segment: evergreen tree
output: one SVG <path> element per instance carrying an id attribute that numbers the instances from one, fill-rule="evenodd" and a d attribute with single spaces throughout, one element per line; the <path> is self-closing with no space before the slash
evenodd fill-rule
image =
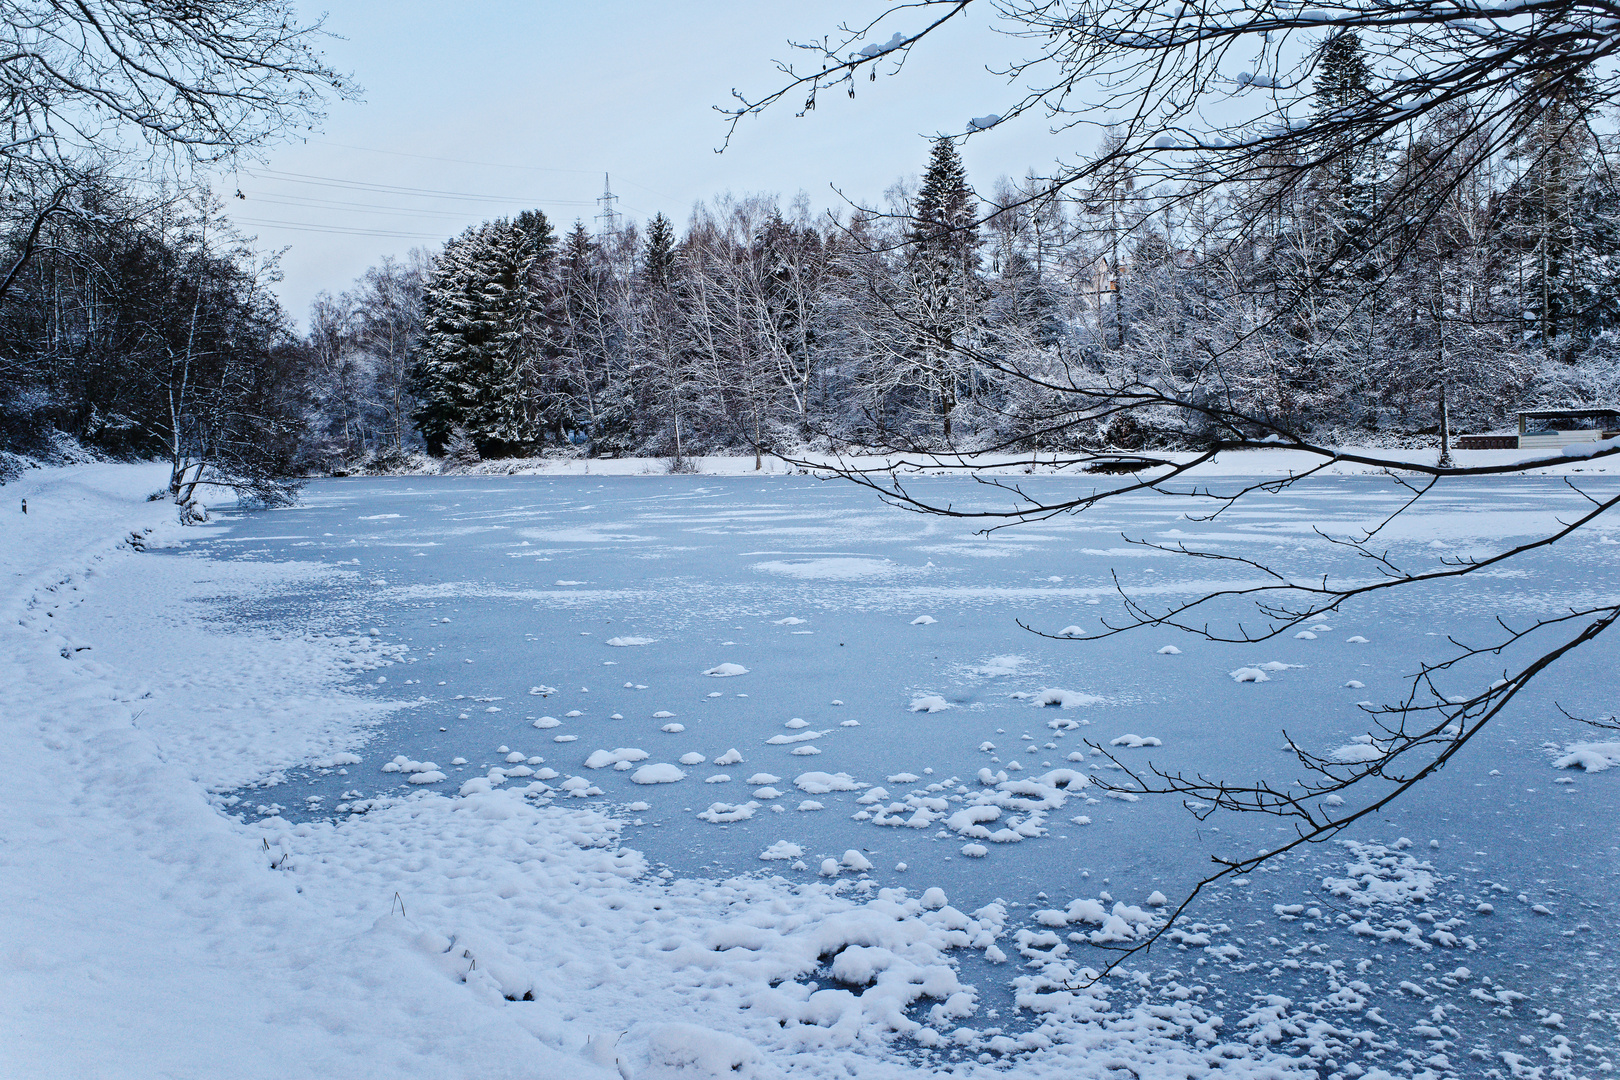
<path id="1" fill-rule="evenodd" d="M 537 392 L 541 358 L 542 305 L 531 275 L 536 256 L 529 232 L 504 219 L 470 230 L 447 244 L 425 294 L 424 329 L 413 373 L 412 390 L 421 406 L 413 415 L 432 453 L 442 452 L 455 428 L 463 428 L 485 458 L 523 452 L 542 438 L 543 428 Z"/>
<path id="2" fill-rule="evenodd" d="M 675 271 L 676 249 L 674 229 L 671 222 L 661 213 L 657 213 L 649 223 L 642 259 L 642 275 L 650 285 L 660 288 L 668 288 L 672 283 Z"/>
<path id="3" fill-rule="evenodd" d="M 981 239 L 977 224 L 978 204 L 955 146 L 948 137 L 934 142 L 930 163 L 913 206 L 909 227 L 905 293 L 910 309 L 906 319 L 913 331 L 916 373 L 925 392 L 935 399 L 945 439 L 952 436 L 952 416 L 970 372 L 957 348 L 967 344 L 977 320 L 984 287 L 978 275 Z"/>
<path id="4" fill-rule="evenodd" d="M 1576 345 L 1616 322 L 1620 283 L 1609 262 L 1620 238 L 1620 201 L 1592 130 L 1598 104 L 1591 86 L 1585 79 L 1550 81 L 1537 88 L 1509 156 L 1523 171 L 1503 198 L 1508 244 L 1518 257 L 1522 300 L 1529 331 L 1564 358 L 1571 358 Z"/>

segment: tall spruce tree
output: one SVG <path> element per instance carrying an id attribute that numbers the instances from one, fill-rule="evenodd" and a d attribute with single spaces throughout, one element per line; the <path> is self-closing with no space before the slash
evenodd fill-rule
<path id="1" fill-rule="evenodd" d="M 1587 79 L 1547 81 L 1533 90 L 1525 121 L 1508 156 L 1522 171 L 1503 199 L 1509 245 L 1518 257 L 1526 329 L 1561 358 L 1572 359 L 1581 341 L 1616 322 L 1620 274 L 1609 267 L 1620 236 L 1620 207 L 1616 200 L 1616 187 L 1593 130 L 1600 103 Z"/>
<path id="2" fill-rule="evenodd" d="M 642 275 L 649 285 L 666 289 L 671 285 L 675 271 L 676 247 L 674 228 L 669 219 L 661 213 L 656 213 L 649 223 L 641 261 Z"/>
<path id="3" fill-rule="evenodd" d="M 960 353 L 976 322 L 984 288 L 979 276 L 981 238 L 977 223 L 979 202 L 968 182 L 965 170 L 952 140 L 943 137 L 935 141 L 923 184 L 914 202 L 908 231 L 907 296 L 912 308 L 907 319 L 914 332 L 915 363 L 924 391 L 934 398 L 945 439 L 951 439 L 953 416 L 969 371 Z"/>
<path id="4" fill-rule="evenodd" d="M 485 458 L 525 452 L 543 437 L 543 428 L 537 395 L 543 331 L 543 304 L 531 274 L 537 256 L 530 231 L 502 219 L 470 230 L 449 242 L 438 261 L 424 300 L 424 329 L 412 375 L 412 391 L 421 406 L 413 415 L 431 452 L 442 453 L 454 430 L 463 429 Z"/>

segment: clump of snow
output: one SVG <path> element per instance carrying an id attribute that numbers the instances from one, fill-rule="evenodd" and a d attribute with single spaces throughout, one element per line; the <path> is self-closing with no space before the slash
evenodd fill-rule
<path id="1" fill-rule="evenodd" d="M 739 751 L 735 748 L 731 748 L 725 753 L 714 759 L 713 763 L 717 766 L 728 766 L 740 763 L 744 760 Z"/>
<path id="2" fill-rule="evenodd" d="M 1044 688 L 1035 692 L 1033 696 L 1036 705 L 1040 707 L 1057 706 L 1066 709 L 1087 706 L 1102 702 L 1102 698 L 1096 695 L 1080 693 L 1058 688 Z"/>
<path id="3" fill-rule="evenodd" d="M 828 732 L 822 731 L 809 730 L 790 735 L 786 734 L 774 735 L 766 740 L 767 745 L 788 745 L 817 739 Z"/>
<path id="4" fill-rule="evenodd" d="M 953 707 L 941 695 L 923 695 L 913 699 L 910 706 L 910 711 L 932 713 L 942 711 Z"/>
<path id="5" fill-rule="evenodd" d="M 758 772 L 749 778 L 745 782 L 751 785 L 764 785 L 779 783 L 782 778 L 766 772 Z"/>
<path id="6" fill-rule="evenodd" d="M 815 756 L 822 753 L 821 749 L 813 745 L 803 745 L 795 748 L 789 752 L 794 756 Z"/>
<path id="7" fill-rule="evenodd" d="M 1084 636 L 1085 632 L 1083 628 L 1077 625 L 1069 625 L 1056 632 L 1055 637 L 1076 638 Z"/>
<path id="8" fill-rule="evenodd" d="M 616 647 L 634 647 L 652 644 L 657 639 L 629 636 L 608 638 L 605 645 Z"/>
<path id="9" fill-rule="evenodd" d="M 644 1036 L 648 1061 L 661 1074 L 699 1077 L 752 1076 L 760 1055 L 753 1044 L 737 1036 L 686 1023 L 663 1023 L 648 1029 Z M 609 1066 L 616 1059 L 608 1055 Z"/>
<path id="10" fill-rule="evenodd" d="M 1134 748 L 1163 746 L 1161 740 L 1156 737 L 1143 737 L 1128 733 L 1112 740 L 1109 745 Z"/>
<path id="11" fill-rule="evenodd" d="M 1258 667 L 1241 667 L 1230 672 L 1230 677 L 1235 681 L 1241 683 L 1252 682 L 1256 683 L 1270 681 L 1270 677 Z"/>
<path id="12" fill-rule="evenodd" d="M 1316 640 L 1318 635 L 1308 630 L 1302 630 L 1294 635 L 1296 640 Z"/>
<path id="13" fill-rule="evenodd" d="M 700 753 L 694 752 L 690 752 L 679 757 L 680 764 L 688 766 L 693 766 L 705 763 L 706 757 Z"/>
<path id="14" fill-rule="evenodd" d="M 798 805 L 797 809 L 802 812 L 810 812 L 823 810 L 824 806 L 821 802 L 813 800 L 804 800 Z"/>
<path id="15" fill-rule="evenodd" d="M 851 791 L 859 789 L 863 786 L 846 773 L 806 772 L 795 778 L 794 784 L 807 794 L 820 795 L 835 791 Z"/>
<path id="16" fill-rule="evenodd" d="M 700 819 L 718 824 L 735 822 L 753 818 L 758 803 L 750 801 L 742 804 L 713 803 L 705 810 L 695 815 Z"/>
<path id="17" fill-rule="evenodd" d="M 1346 639 L 1347 643 L 1358 643 L 1356 644 L 1368 643 L 1368 639 L 1366 637 L 1359 635 L 1355 635 Z"/>
<path id="18" fill-rule="evenodd" d="M 968 843 L 962 847 L 961 852 L 963 855 L 971 858 L 982 858 L 988 854 L 988 848 L 976 843 Z"/>
<path id="19" fill-rule="evenodd" d="M 1166 645 L 1157 650 L 1159 655 L 1181 655 L 1181 650 L 1173 645 Z"/>
<path id="20" fill-rule="evenodd" d="M 666 763 L 642 765 L 630 777 L 632 782 L 643 785 L 647 785 L 677 782 L 685 778 L 686 773 L 675 765 Z"/>
<path id="21" fill-rule="evenodd" d="M 1561 769 L 1580 768 L 1588 772 L 1597 772 L 1604 771 L 1612 767 L 1620 767 L 1620 742 L 1582 742 L 1569 744 L 1564 748 L 1565 753 L 1554 760 L 1553 767 Z"/>
<path id="22" fill-rule="evenodd" d="M 854 849 L 848 849 L 843 855 L 841 861 L 845 867 L 860 872 L 872 870 L 873 863 L 862 853 Z"/>
<path id="23" fill-rule="evenodd" d="M 684 732 L 685 726 L 677 722 L 673 722 L 664 725 L 659 729 L 664 732 L 673 734 Z"/>
<path id="24" fill-rule="evenodd" d="M 1359 763 L 1377 760 L 1385 756 L 1385 752 L 1373 744 L 1369 736 L 1361 736 L 1349 744 L 1335 749 L 1327 756 L 1334 761 L 1345 763 Z"/>
<path id="25" fill-rule="evenodd" d="M 921 615 L 911 621 L 911 625 L 918 626 L 935 625 L 937 621 L 934 617 L 926 615 Z"/>
<path id="26" fill-rule="evenodd" d="M 738 664 L 726 662 L 705 670 L 700 674 L 711 677 L 733 677 L 748 673 L 749 669 Z"/>
<path id="27" fill-rule="evenodd" d="M 782 861 L 801 858 L 804 850 L 798 845 L 785 840 L 779 840 L 760 854 L 759 859 L 766 861 Z"/>

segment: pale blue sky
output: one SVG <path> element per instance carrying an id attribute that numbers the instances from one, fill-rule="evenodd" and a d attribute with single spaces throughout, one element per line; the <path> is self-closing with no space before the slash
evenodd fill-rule
<path id="1" fill-rule="evenodd" d="M 532 207 L 543 209 L 561 228 L 595 215 L 604 173 L 611 173 L 622 211 L 643 221 L 659 210 L 684 224 L 694 202 L 722 191 L 808 193 L 816 209 L 839 203 L 830 183 L 856 199 L 874 203 L 896 178 L 920 171 L 928 158 L 927 134 L 961 130 L 969 117 L 1000 111 L 1015 91 L 983 68 L 1014 56 L 1020 43 L 988 30 L 983 14 L 947 27 L 932 50 L 915 54 L 900 78 L 860 83 L 855 100 L 833 92 L 805 119 L 794 118 L 795 102 L 743 123 L 729 150 L 717 156 L 724 125 L 711 106 L 727 103 L 732 86 L 759 93 L 778 84 L 772 60 L 789 57 L 788 40 L 814 37 L 881 9 L 872 3 L 763 4 L 728 1 L 691 4 L 637 0 L 583 4 L 492 2 L 468 4 L 348 0 L 330 12 L 328 60 L 364 86 L 363 102 L 332 102 L 324 133 L 271 151 L 264 168 L 221 179 L 222 195 L 239 186 L 248 200 L 228 200 L 232 216 L 266 248 L 287 247 L 280 293 L 289 313 L 303 323 L 311 298 L 320 290 L 340 291 L 385 254 L 400 255 L 416 244 L 435 246 L 473 223 Z M 1053 158 L 1091 151 L 1088 132 L 1053 137 L 1036 117 L 976 136 L 963 151 L 971 181 L 987 193 L 997 176 L 1050 168 Z M 420 195 L 422 189 L 489 199 Z M 890 30 L 917 30 L 902 18 Z"/>

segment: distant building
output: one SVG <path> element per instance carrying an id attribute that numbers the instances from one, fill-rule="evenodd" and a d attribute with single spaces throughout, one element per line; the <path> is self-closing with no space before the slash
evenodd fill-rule
<path id="1" fill-rule="evenodd" d="M 1457 449 L 1557 449 L 1574 444 L 1595 442 L 1620 436 L 1620 410 L 1606 409 L 1553 409 L 1518 413 L 1518 434 L 1461 435 L 1457 441 Z"/>
<path id="2" fill-rule="evenodd" d="M 1538 410 L 1518 414 L 1519 423 L 1518 448 L 1523 449 L 1559 448 L 1563 446 L 1585 442 L 1596 442 L 1608 438 L 1620 436 L 1620 411 L 1609 409 L 1566 409 L 1562 410 Z"/>

